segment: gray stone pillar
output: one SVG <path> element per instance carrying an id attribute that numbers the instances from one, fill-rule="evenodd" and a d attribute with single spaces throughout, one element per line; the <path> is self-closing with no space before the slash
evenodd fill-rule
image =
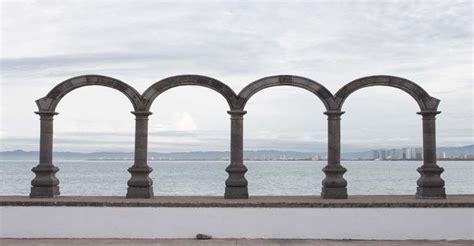
<path id="1" fill-rule="evenodd" d="M 245 177 L 245 173 L 247 172 L 247 169 L 243 163 L 243 115 L 247 112 L 242 110 L 233 110 L 228 112 L 231 116 L 231 138 L 230 165 L 226 169 L 226 171 L 229 175 L 226 181 L 226 186 L 224 198 L 227 199 L 248 199 L 248 183 Z"/>
<path id="2" fill-rule="evenodd" d="M 135 111 L 131 112 L 136 116 L 135 143 L 134 165 L 127 170 L 131 173 L 131 177 L 128 181 L 128 188 L 126 198 L 150 198 L 154 196 L 153 191 L 153 182 L 149 175 L 153 169 L 147 165 L 147 159 L 148 127 L 148 116 L 152 114 L 151 112 L 147 111 Z"/>
<path id="3" fill-rule="evenodd" d="M 60 195 L 59 186 L 59 181 L 55 175 L 60 169 L 52 164 L 53 157 L 53 117 L 59 113 L 48 111 L 34 112 L 40 116 L 40 141 L 39 164 L 31 170 L 37 175 L 31 182 L 31 189 L 30 198 L 50 198 L 58 196 Z"/>
<path id="4" fill-rule="evenodd" d="M 322 188 L 321 197 L 325 199 L 344 199 L 348 197 L 347 192 L 347 181 L 343 178 L 343 174 L 347 171 L 340 163 L 340 154 L 341 150 L 340 135 L 341 134 L 340 125 L 341 115 L 345 112 L 339 111 L 328 111 L 324 113 L 328 116 L 328 164 L 322 169 L 326 176 L 322 182 Z"/>
<path id="5" fill-rule="evenodd" d="M 423 111 L 418 113 L 418 114 L 422 115 L 423 125 L 423 165 L 416 170 L 422 175 L 417 181 L 418 188 L 417 186 L 416 198 L 439 198 L 443 199 L 446 198 L 445 187 L 444 189 L 445 182 L 440 176 L 444 169 L 440 167 L 436 164 L 437 159 L 436 148 L 436 128 L 435 124 L 436 120 L 436 115 L 440 113 L 439 111 Z"/>

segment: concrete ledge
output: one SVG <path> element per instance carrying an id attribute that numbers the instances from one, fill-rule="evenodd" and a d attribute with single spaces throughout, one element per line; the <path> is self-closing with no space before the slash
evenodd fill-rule
<path id="1" fill-rule="evenodd" d="M 379 240 L 474 240 L 474 195 L 450 195 L 447 199 L 431 200 L 421 200 L 411 196 L 352 196 L 348 199 L 322 199 L 318 197 L 302 196 L 280 197 L 252 197 L 248 199 L 235 199 L 227 200 L 221 197 L 157 197 L 150 199 L 127 199 L 123 197 L 78 197 L 32 198 L 21 196 L 0 196 L 0 238 L 118 238 L 141 239 L 174 238 L 192 238 L 199 233 L 209 234 L 216 238 L 295 239 L 336 239 Z"/>
<path id="2" fill-rule="evenodd" d="M 59 207 L 9 206 L 0 208 L 0 238 L 139 238 L 143 239 L 166 238 L 194 238 L 197 233 L 211 234 L 214 238 L 299 239 L 349 239 L 372 240 L 474 240 L 474 208 L 262 208 L 202 207 Z"/>
<path id="3" fill-rule="evenodd" d="M 415 196 L 407 195 L 377 195 L 375 196 L 351 196 L 347 199 L 323 199 L 313 196 L 253 196 L 248 199 L 224 199 L 223 197 L 183 196 L 160 196 L 149 199 L 127 199 L 123 197 L 102 197 L 67 196 L 52 198 L 31 198 L 24 196 L 0 196 L 0 207 L 9 206 L 62 206 L 85 207 L 226 207 L 279 208 L 474 208 L 474 195 L 450 195 L 445 199 L 416 199 Z"/>

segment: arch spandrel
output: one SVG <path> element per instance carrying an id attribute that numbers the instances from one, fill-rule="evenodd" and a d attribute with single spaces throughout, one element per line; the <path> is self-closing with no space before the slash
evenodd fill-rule
<path id="1" fill-rule="evenodd" d="M 220 94 L 224 97 L 228 104 L 230 109 L 236 109 L 236 107 L 238 100 L 237 96 L 233 90 L 228 86 L 220 81 L 210 77 L 199 75 L 180 75 L 163 79 L 150 86 L 143 94 L 144 106 L 143 104 L 144 110 L 149 110 L 153 102 L 159 95 L 168 90 L 175 87 L 189 85 L 200 86 L 212 89 Z"/>
<path id="2" fill-rule="evenodd" d="M 331 92 L 323 86 L 317 82 L 307 78 L 298 76 L 290 75 L 277 75 L 263 78 L 253 82 L 245 87 L 239 94 L 239 107 L 243 109 L 248 101 L 253 95 L 262 90 L 266 88 L 278 86 L 290 86 L 302 88 L 307 90 L 314 94 L 322 101 L 328 111 L 335 106 L 334 98 Z"/>
<path id="3" fill-rule="evenodd" d="M 376 76 L 372 76 L 360 78 L 353 81 L 347 84 L 338 91 L 335 96 L 336 109 L 341 110 L 344 103 L 347 98 L 354 92 L 358 90 L 366 87 L 377 86 L 385 86 L 397 88 L 407 93 L 416 101 L 419 106 L 421 111 L 437 110 L 440 101 L 435 98 L 430 96 L 422 87 L 415 83 L 409 80 L 402 78 L 393 76 L 383 75 L 378 75 Z"/>
<path id="4" fill-rule="evenodd" d="M 110 77 L 99 75 L 84 75 L 75 77 L 62 82 L 56 86 L 44 97 L 35 101 L 40 111 L 55 111 L 58 104 L 63 97 L 70 92 L 76 89 L 81 87 L 94 85 L 107 87 L 118 90 L 126 96 L 131 102 L 135 110 L 139 109 L 142 103 L 141 96 L 134 88 L 124 82 Z"/>

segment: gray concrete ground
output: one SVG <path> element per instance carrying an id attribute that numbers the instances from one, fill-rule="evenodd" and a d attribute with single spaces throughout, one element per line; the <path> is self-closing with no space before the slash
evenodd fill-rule
<path id="1" fill-rule="evenodd" d="M 0 246 L 28 246 L 32 245 L 39 246 L 46 246 L 67 245 L 76 246 L 87 245 L 102 246 L 119 245 L 156 246 L 197 246 L 204 245 L 209 246 L 251 246 L 259 245 L 278 246 L 289 246 L 294 245 L 299 246 L 306 245 L 345 246 L 374 246 L 378 245 L 385 246 L 425 246 L 432 245 L 439 246 L 474 245 L 474 241 L 421 241 L 417 240 L 401 241 L 377 241 L 355 240 L 318 240 L 268 239 L 220 239 L 204 240 L 182 239 L 0 239 Z"/>

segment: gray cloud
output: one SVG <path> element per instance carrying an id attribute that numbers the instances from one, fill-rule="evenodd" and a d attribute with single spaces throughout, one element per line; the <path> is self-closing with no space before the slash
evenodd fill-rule
<path id="1" fill-rule="evenodd" d="M 438 118 L 438 145 L 459 145 L 472 143 L 473 128 L 472 75 L 472 7 L 470 1 L 432 1 L 428 3 L 408 1 L 354 2 L 349 1 L 284 3 L 169 3 L 128 1 L 16 2 L 3 1 L 2 6 L 0 86 L 2 96 L 0 134 L 2 149 L 35 148 L 39 120 L 33 115 L 35 99 L 42 97 L 56 84 L 70 77 L 92 73 L 108 75 L 123 80 L 142 91 L 152 83 L 169 76 L 186 73 L 204 74 L 225 82 L 237 91 L 256 79 L 273 74 L 294 74 L 309 77 L 323 84 L 334 93 L 347 82 L 360 77 L 375 74 L 390 74 L 408 78 L 418 83 L 434 96 L 442 99 L 440 107 L 443 112 Z M 246 149 L 268 149 L 317 150 L 325 148 L 326 121 L 322 104 L 308 92 L 293 88 L 273 88 L 257 93 L 249 103 L 245 123 Z M 152 109 L 156 113 L 150 123 L 150 147 L 170 150 L 228 149 L 229 125 L 226 104 L 220 96 L 201 88 L 178 88 L 160 95 Z M 391 88 L 368 88 L 352 94 L 344 108 L 347 112 L 342 119 L 344 150 L 389 146 L 417 145 L 421 143 L 421 124 L 414 101 L 406 94 Z M 129 115 L 126 124 L 123 112 L 129 110 L 107 91 L 81 93 L 82 89 L 67 96 L 59 108 L 57 147 L 79 150 L 88 148 L 89 138 L 101 148 L 128 148 L 133 145 L 133 122 Z M 101 98 L 114 98 L 110 102 Z"/>

